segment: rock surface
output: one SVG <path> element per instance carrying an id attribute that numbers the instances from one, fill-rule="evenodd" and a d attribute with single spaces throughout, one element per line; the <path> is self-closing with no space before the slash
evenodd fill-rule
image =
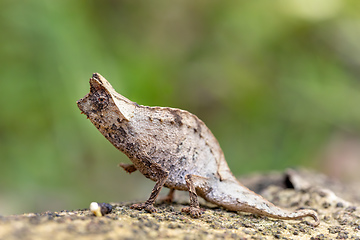
<path id="1" fill-rule="evenodd" d="M 180 209 L 188 204 L 186 193 L 177 193 L 177 199 L 175 203 L 168 204 L 164 203 L 157 204 L 158 212 L 152 214 L 142 211 L 134 210 L 129 208 L 132 203 L 112 203 L 114 209 L 104 217 L 96 217 L 87 209 L 71 211 L 32 213 L 0 217 L 0 239 L 131 239 L 315 239 L 355 239 L 360 240 L 360 200 L 359 185 L 343 185 L 330 180 L 322 175 L 305 171 L 296 171 L 290 170 L 283 174 L 278 173 L 254 176 L 240 179 L 244 184 L 262 195 L 277 205 L 288 209 L 309 208 L 316 210 L 320 216 L 321 222 L 319 227 L 314 228 L 308 225 L 307 221 L 312 221 L 311 217 L 298 221 L 278 220 L 247 213 L 230 212 L 215 206 L 203 202 L 202 206 L 206 211 L 200 219 L 194 219 L 184 213 L 180 213 Z"/>

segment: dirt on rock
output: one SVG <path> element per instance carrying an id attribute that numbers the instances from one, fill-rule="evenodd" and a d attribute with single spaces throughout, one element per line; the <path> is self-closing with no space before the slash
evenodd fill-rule
<path id="1" fill-rule="evenodd" d="M 308 224 L 313 220 L 309 217 L 302 220 L 279 220 L 247 213 L 231 212 L 210 204 L 203 202 L 204 214 L 199 219 L 194 219 L 179 210 L 189 204 L 185 194 L 178 194 L 176 202 L 169 204 L 163 203 L 155 204 L 159 212 L 151 213 L 130 209 L 131 203 L 110 203 L 114 206 L 110 213 L 102 217 L 96 217 L 87 209 L 70 211 L 35 213 L 29 213 L 20 215 L 0 216 L 0 239 L 98 239 L 314 239 L 353 239 L 360 240 L 360 192 L 359 184 L 345 185 L 332 181 L 321 174 L 305 171 L 298 171 L 290 170 L 285 173 L 275 173 L 258 175 L 239 179 L 242 183 L 265 197 L 276 205 L 293 210 L 304 208 L 313 209 L 319 213 L 321 224 L 317 227 L 313 227 Z"/>

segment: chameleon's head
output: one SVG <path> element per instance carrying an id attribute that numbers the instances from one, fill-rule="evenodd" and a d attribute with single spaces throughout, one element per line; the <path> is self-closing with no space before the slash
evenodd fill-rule
<path id="1" fill-rule="evenodd" d="M 97 128 L 110 126 L 116 121 L 121 121 L 125 120 L 128 122 L 133 115 L 135 104 L 126 98 L 116 92 L 108 81 L 98 73 L 94 73 L 90 79 L 90 92 L 81 99 L 77 101 L 77 104 L 82 113 L 86 115 Z"/>

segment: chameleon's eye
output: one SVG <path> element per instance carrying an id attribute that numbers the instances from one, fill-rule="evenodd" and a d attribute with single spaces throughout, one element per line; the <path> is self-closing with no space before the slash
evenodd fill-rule
<path id="1" fill-rule="evenodd" d="M 102 109 L 104 109 L 108 104 L 108 96 L 104 94 L 100 94 L 96 96 L 96 105 L 99 110 Z"/>
<path id="2" fill-rule="evenodd" d="M 100 96 L 98 99 L 99 102 L 101 103 L 105 102 L 106 98 L 104 96 Z"/>

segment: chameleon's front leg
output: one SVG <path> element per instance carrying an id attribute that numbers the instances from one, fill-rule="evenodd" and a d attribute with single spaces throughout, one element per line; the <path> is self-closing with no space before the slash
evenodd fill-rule
<path id="1" fill-rule="evenodd" d="M 134 165 L 134 164 L 119 163 L 118 166 L 123 168 L 124 170 L 130 174 L 135 171 L 137 170 L 135 166 Z"/>
<path id="2" fill-rule="evenodd" d="M 135 204 L 134 204 L 129 208 L 141 210 L 144 209 L 149 212 L 155 212 L 157 211 L 155 207 L 153 205 L 161 190 L 163 186 L 169 175 L 167 171 L 162 169 L 158 164 L 153 164 L 153 173 L 157 175 L 158 179 L 148 199 L 145 203 Z"/>

